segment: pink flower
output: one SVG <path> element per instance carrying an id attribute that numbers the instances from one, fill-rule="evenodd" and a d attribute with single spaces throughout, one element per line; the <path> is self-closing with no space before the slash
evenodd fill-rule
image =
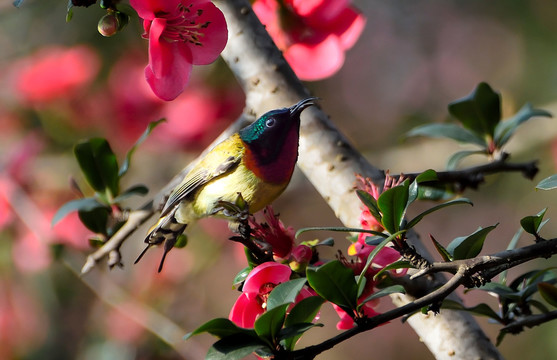
<path id="1" fill-rule="evenodd" d="M 362 206 L 362 212 L 360 215 L 360 222 L 362 229 L 368 230 L 372 230 L 380 232 L 384 231 L 382 224 L 374 217 L 366 206 Z M 356 187 L 370 194 L 374 199 L 378 199 L 382 192 L 372 181 L 370 178 L 365 178 L 357 173 L 356 178 L 357 183 Z M 404 178 L 401 176 L 396 180 L 387 173 L 385 179 L 383 187 L 383 191 L 399 185 L 404 181 Z M 359 233 L 358 238 L 358 242 L 365 243 L 365 239 L 370 235 L 366 233 Z"/>
<path id="2" fill-rule="evenodd" d="M 24 100 L 37 104 L 42 104 L 60 98 L 73 96 L 91 82 L 97 74 L 100 67 L 100 62 L 98 56 L 91 48 L 84 46 L 76 46 L 71 48 L 55 47 L 50 47 L 42 49 L 16 66 L 16 89 Z"/>
<path id="3" fill-rule="evenodd" d="M 291 260 L 289 263 L 289 265 L 294 272 L 302 273 L 306 271 L 307 266 L 311 261 L 313 257 L 313 252 L 312 248 L 306 245 L 297 245 L 293 250 L 291 254 Z"/>
<path id="4" fill-rule="evenodd" d="M 252 328 L 258 316 L 264 313 L 267 307 L 267 300 L 272 290 L 279 284 L 288 281 L 290 278 L 291 272 L 290 268 L 286 265 L 273 262 L 266 262 L 254 268 L 245 280 L 242 293 L 233 306 L 229 315 L 229 319 L 239 326 L 246 328 Z M 296 302 L 304 298 L 314 295 L 309 290 L 304 288 L 297 297 Z"/>
<path id="5" fill-rule="evenodd" d="M 338 330 L 348 330 L 354 327 L 355 323 L 353 318 L 347 313 L 338 306 L 332 303 L 334 309 L 339 316 L 340 320 L 338 321 L 336 326 Z M 375 304 L 372 302 L 368 302 L 362 306 L 361 310 L 364 315 L 368 317 L 372 317 L 378 315 L 379 313 L 375 311 L 373 307 Z"/>
<path id="6" fill-rule="evenodd" d="M 255 238 L 266 242 L 272 246 L 273 254 L 279 258 L 285 258 L 289 257 L 294 246 L 294 229 L 291 227 L 285 228 L 284 224 L 279 220 L 277 215 L 275 215 L 271 206 L 267 206 L 264 211 L 266 223 L 259 224 L 252 218 L 249 220 L 252 227 L 253 234 Z"/>
<path id="7" fill-rule="evenodd" d="M 352 7 L 349 0 L 257 0 L 253 5 L 253 9 L 271 36 L 298 77 L 303 80 L 317 80 L 326 78 L 331 76 L 341 68 L 344 62 L 344 53 L 354 45 L 361 33 L 365 24 L 365 17 Z"/>
<path id="8" fill-rule="evenodd" d="M 149 64 L 145 69 L 145 76 L 154 93 L 164 100 L 173 100 L 183 91 L 188 81 L 193 65 L 203 65 L 211 63 L 217 58 L 226 45 L 228 33 L 224 16 L 220 10 L 208 0 L 130 0 L 130 4 L 144 21 L 144 38 L 149 38 Z"/>

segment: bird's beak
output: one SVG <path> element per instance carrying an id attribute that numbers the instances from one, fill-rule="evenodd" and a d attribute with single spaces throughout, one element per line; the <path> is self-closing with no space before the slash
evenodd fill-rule
<path id="1" fill-rule="evenodd" d="M 289 108 L 290 109 L 290 113 L 291 115 L 295 115 L 299 114 L 306 108 L 310 106 L 315 105 L 314 101 L 319 99 L 316 97 L 310 97 L 300 101 L 296 104 Z"/>

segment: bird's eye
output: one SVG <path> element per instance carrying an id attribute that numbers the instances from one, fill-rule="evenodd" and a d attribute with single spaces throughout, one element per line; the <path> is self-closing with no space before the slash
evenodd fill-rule
<path id="1" fill-rule="evenodd" d="M 267 118 L 265 125 L 266 123 L 266 127 L 273 127 L 276 123 L 275 119 L 273 118 L 269 118 L 268 120 Z"/>

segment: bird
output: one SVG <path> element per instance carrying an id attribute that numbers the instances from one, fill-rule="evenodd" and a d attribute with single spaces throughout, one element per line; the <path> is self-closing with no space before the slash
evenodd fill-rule
<path id="1" fill-rule="evenodd" d="M 211 216 L 227 218 L 221 202 L 234 203 L 240 194 L 248 206 L 250 212 L 255 213 L 274 201 L 288 186 L 297 161 L 300 125 L 300 116 L 304 109 L 316 104 L 317 97 L 308 97 L 289 107 L 268 111 L 251 124 L 228 137 L 213 148 L 189 171 L 181 182 L 170 194 L 161 212 L 159 220 L 151 227 L 144 241 L 147 245 L 135 261 L 137 264 L 151 246 L 163 244 L 163 254 L 159 265 L 158 272 L 162 271 L 165 258 L 187 226 L 200 219 Z"/>

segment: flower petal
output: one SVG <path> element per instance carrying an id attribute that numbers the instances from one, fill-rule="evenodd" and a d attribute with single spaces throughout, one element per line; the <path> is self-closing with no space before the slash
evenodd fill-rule
<path id="1" fill-rule="evenodd" d="M 229 319 L 237 325 L 241 327 L 248 328 L 253 328 L 255 320 L 258 316 L 264 312 L 264 311 L 255 299 L 257 295 L 243 292 L 239 297 L 233 306 L 231 310 L 229 315 Z"/>
<path id="2" fill-rule="evenodd" d="M 344 52 L 336 36 L 330 35 L 322 42 L 318 44 L 308 44 L 300 43 L 294 44 L 288 48 L 284 55 L 286 59 L 298 77 L 302 80 L 306 80 L 310 81 L 323 79 L 333 75 L 341 68 L 344 62 Z"/>
<path id="3" fill-rule="evenodd" d="M 360 36 L 365 26 L 366 18 L 359 12 L 351 8 L 347 8 L 336 18 L 333 32 L 340 38 L 341 45 L 344 50 L 351 48 L 356 42 Z"/>
<path id="4" fill-rule="evenodd" d="M 246 279 L 243 288 L 243 292 L 258 294 L 261 286 L 267 283 L 279 284 L 289 280 L 291 273 L 291 269 L 286 265 L 273 262 L 266 262 L 260 265 L 259 265 L 252 270 Z"/>
<path id="5" fill-rule="evenodd" d="M 349 7 L 349 0 L 291 0 L 292 5 L 296 13 L 301 16 L 313 18 L 314 21 L 328 22 L 335 18 L 345 8 Z"/>
<path id="6" fill-rule="evenodd" d="M 196 20 L 196 24 L 205 24 L 198 30 L 201 34 L 200 38 L 201 46 L 184 43 L 191 47 L 192 61 L 193 65 L 204 65 L 209 64 L 216 60 L 225 47 L 228 39 L 228 34 L 227 25 L 223 14 L 212 2 L 208 2 L 197 5 L 192 9 L 192 13 L 201 13 Z"/>
<path id="7" fill-rule="evenodd" d="M 163 0 L 165 1 L 157 0 L 130 0 L 130 4 L 138 14 L 142 18 L 148 20 L 153 20 L 158 14 L 167 13 L 171 13 L 176 12 L 177 7 L 181 2 L 181 0 Z"/>
<path id="8" fill-rule="evenodd" d="M 186 46 L 180 46 L 175 42 L 170 43 L 160 38 L 166 24 L 166 20 L 158 18 L 152 21 L 149 37 L 149 64 L 145 69 L 145 76 L 153 91 L 160 98 L 167 101 L 172 100 L 178 96 L 183 90 L 189 79 L 192 67 L 191 54 Z"/>
<path id="9" fill-rule="evenodd" d="M 334 304 L 332 304 L 332 305 L 334 309 L 337 313 L 340 319 L 336 326 L 338 330 L 348 330 L 354 327 L 355 323 L 352 317 L 338 306 Z"/>

